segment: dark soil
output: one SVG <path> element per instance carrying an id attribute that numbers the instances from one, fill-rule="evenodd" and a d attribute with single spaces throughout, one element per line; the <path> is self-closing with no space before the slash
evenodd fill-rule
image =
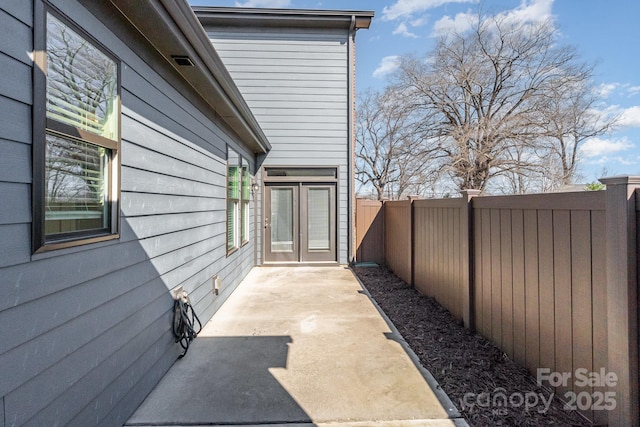
<path id="1" fill-rule="evenodd" d="M 430 371 L 470 425 L 475 426 L 589 426 L 589 422 L 574 411 L 564 410 L 564 405 L 553 393 L 551 389 L 539 385 L 527 370 L 517 365 L 497 347 L 485 338 L 465 328 L 444 308 L 432 298 L 422 295 L 385 268 L 369 267 L 357 267 L 353 269 L 373 298 L 394 324 L 426 369 Z"/>

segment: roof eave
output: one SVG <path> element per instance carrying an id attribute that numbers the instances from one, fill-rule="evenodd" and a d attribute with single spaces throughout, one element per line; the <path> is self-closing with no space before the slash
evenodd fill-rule
<path id="1" fill-rule="evenodd" d="M 125 0 L 110 0 L 160 53 L 185 79 L 216 112 L 251 148 L 256 153 L 266 153 L 271 150 L 271 145 L 209 39 L 191 8 L 185 0 L 152 0 L 142 3 Z M 172 59 L 172 55 L 186 55 L 193 63 L 193 67 L 181 67 Z M 158 19 L 150 19 L 149 13 L 155 15 Z"/>
<path id="2" fill-rule="evenodd" d="M 194 12 L 203 24 L 212 23 L 230 25 L 235 23 L 239 25 L 256 24 L 260 26 L 281 26 L 285 25 L 302 28 L 309 27 L 360 29 L 368 29 L 374 16 L 374 11 L 326 10 L 304 9 L 249 8 L 221 7 L 193 7 Z M 353 19 L 355 19 L 355 28 L 352 28 Z"/>

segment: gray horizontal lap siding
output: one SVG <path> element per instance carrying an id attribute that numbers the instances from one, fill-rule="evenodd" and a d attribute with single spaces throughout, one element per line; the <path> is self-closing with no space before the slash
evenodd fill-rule
<path id="1" fill-rule="evenodd" d="M 170 330 L 172 302 L 169 289 L 182 284 L 204 323 L 253 266 L 253 241 L 228 258 L 226 254 L 226 144 L 230 144 L 252 162 L 252 158 L 221 124 L 211 121 L 153 70 L 160 64 L 146 64 L 123 42 L 102 25 L 100 20 L 75 3 L 60 0 L 53 2 L 70 18 L 107 47 L 122 60 L 121 237 L 114 241 L 31 256 L 31 102 L 31 65 L 24 53 L 32 51 L 31 2 L 21 0 L 0 4 L 0 67 L 7 70 L 0 82 L 0 194 L 0 304 L 0 390 L 0 425 L 117 425 L 123 423 L 179 355 Z M 211 291 L 211 277 L 217 274 L 223 279 L 222 295 L 215 297 Z"/>
<path id="2" fill-rule="evenodd" d="M 349 123 L 348 88 L 348 35 L 346 30 L 331 30 L 272 28 L 250 29 L 246 30 L 230 28 L 220 29 L 205 27 L 208 35 L 272 145 L 263 166 L 338 166 L 340 171 L 338 192 L 339 196 L 338 234 L 339 242 L 339 262 L 347 263 L 348 209 Z"/>
<path id="3" fill-rule="evenodd" d="M 26 2 L 12 2 L 0 4 L 0 66 L 3 70 L 0 85 L 0 170 L 0 194 L 2 198 L 0 210 L 0 267 L 28 261 L 30 256 L 30 237 L 31 129 L 31 69 L 28 53 L 33 50 L 31 24 L 31 6 Z M 7 286 L 0 272 L 0 290 Z"/>

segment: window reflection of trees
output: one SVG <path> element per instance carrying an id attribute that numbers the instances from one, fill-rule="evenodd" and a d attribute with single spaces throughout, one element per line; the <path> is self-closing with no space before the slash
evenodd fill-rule
<path id="1" fill-rule="evenodd" d="M 115 62 L 55 18 L 50 15 L 48 21 L 47 54 L 47 116 L 53 119 L 113 140 L 117 138 L 116 131 L 115 102 L 117 98 L 117 68 Z"/>
<path id="2" fill-rule="evenodd" d="M 104 196 L 106 157 L 106 149 L 90 144 L 66 139 L 47 134 L 46 159 L 47 209 L 51 211 L 66 209 L 93 211 L 102 211 L 105 203 Z"/>
<path id="3" fill-rule="evenodd" d="M 117 105 L 118 75 L 116 63 L 97 48 L 49 13 L 47 17 L 47 57 L 46 112 L 49 130 L 46 135 L 45 178 L 47 220 L 75 220 L 98 219 L 98 222 L 70 223 L 71 230 L 106 227 L 107 207 L 106 203 L 108 162 L 111 156 L 110 149 L 78 139 L 85 131 L 116 142 L 118 138 L 118 110 Z"/>

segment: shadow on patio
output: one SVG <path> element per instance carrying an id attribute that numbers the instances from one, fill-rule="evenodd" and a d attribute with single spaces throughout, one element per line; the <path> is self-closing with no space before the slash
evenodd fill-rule
<path id="1" fill-rule="evenodd" d="M 129 421 L 127 425 L 152 425 L 268 424 L 290 422 L 308 423 L 312 420 L 269 372 L 269 368 L 286 368 L 288 348 L 291 338 L 286 336 L 257 336 L 253 337 L 213 337 L 196 339 L 184 359 L 179 360 Z"/>

